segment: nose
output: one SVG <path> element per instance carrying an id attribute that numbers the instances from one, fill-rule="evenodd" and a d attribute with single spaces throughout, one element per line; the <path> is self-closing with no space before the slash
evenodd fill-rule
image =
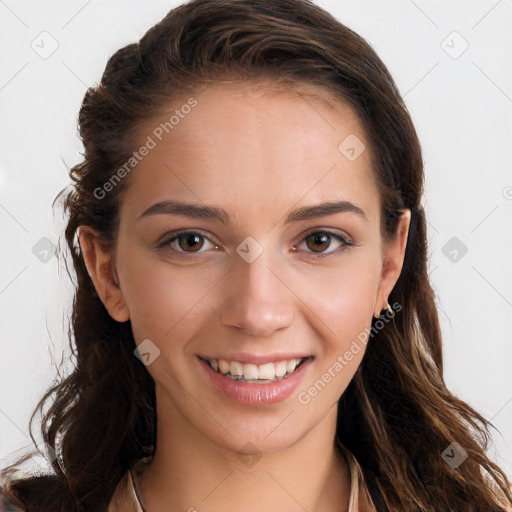
<path id="1" fill-rule="evenodd" d="M 227 289 L 227 296 L 221 311 L 221 318 L 223 325 L 237 327 L 249 335 L 261 337 L 270 335 L 276 330 L 285 328 L 292 324 L 294 316 L 293 298 L 294 294 L 287 285 L 286 280 L 281 277 L 278 271 L 271 268 L 265 250 L 254 262 L 248 263 L 241 258 L 236 261 Z"/>

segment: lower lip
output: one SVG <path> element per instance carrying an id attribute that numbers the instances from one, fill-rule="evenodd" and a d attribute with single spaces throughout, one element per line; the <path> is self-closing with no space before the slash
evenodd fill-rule
<path id="1" fill-rule="evenodd" d="M 251 405 L 267 405 L 281 402 L 291 395 L 301 382 L 308 368 L 312 361 L 310 357 L 290 375 L 275 382 L 260 384 L 236 381 L 213 370 L 206 361 L 198 358 L 198 361 L 205 370 L 214 387 L 222 392 L 230 398 L 242 404 Z"/>

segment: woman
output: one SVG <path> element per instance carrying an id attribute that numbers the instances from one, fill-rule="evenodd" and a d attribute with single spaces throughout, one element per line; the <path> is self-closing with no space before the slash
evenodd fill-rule
<path id="1" fill-rule="evenodd" d="M 440 328 L 432 289 L 428 279 L 421 151 L 411 119 L 385 66 L 365 40 L 307 0 L 195 0 L 173 10 L 138 42 L 120 49 L 109 61 L 99 87 L 88 89 L 79 116 L 85 160 L 70 171 L 74 186 L 62 195 L 69 219 L 65 233 L 77 278 L 72 327 L 77 358 L 75 371 L 43 397 L 40 405 L 53 398 L 42 424 L 44 440 L 59 456 L 51 462 L 54 474 L 14 479 L 12 467 L 3 471 L 4 499 L 27 511 L 157 512 L 178 510 L 201 511 L 512 511 L 512 492 L 506 474 L 486 456 L 489 422 L 448 390 L 443 382 Z"/>

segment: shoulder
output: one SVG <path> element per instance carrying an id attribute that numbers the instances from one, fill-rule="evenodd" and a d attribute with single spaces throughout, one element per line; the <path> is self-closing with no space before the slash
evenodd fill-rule
<path id="1" fill-rule="evenodd" d="M 0 512 L 26 512 L 26 510 L 22 504 L 12 495 L 11 495 L 6 488 L 0 486 Z"/>
<path id="2" fill-rule="evenodd" d="M 349 498 L 349 507 L 347 512 L 377 512 L 367 488 L 362 469 L 354 455 L 340 443 L 339 444 L 340 448 L 345 460 L 347 468 L 349 471 L 349 485 L 350 489 Z"/>
<path id="3" fill-rule="evenodd" d="M 376 512 L 376 510 L 369 500 L 365 493 L 360 493 L 359 498 L 359 512 Z"/>
<path id="4" fill-rule="evenodd" d="M 11 512 L 41 510 L 45 511 L 50 510 L 75 511 L 74 499 L 67 486 L 67 480 L 59 477 L 54 474 L 38 474 L 17 472 L 15 479 L 11 474 L 8 479 L 4 474 L 1 475 L 0 488 L 0 512 Z"/>
<path id="5" fill-rule="evenodd" d="M 107 512 L 141 512 L 134 495 L 133 485 L 130 472 L 128 469 L 117 485 L 109 504 Z"/>
<path id="6" fill-rule="evenodd" d="M 129 469 L 127 469 L 120 481 L 118 483 L 110 501 L 107 512 L 143 512 L 137 498 L 135 487 L 132 477 L 132 475 L 138 475 L 145 471 L 152 460 L 152 456 L 150 455 L 140 459 Z"/>

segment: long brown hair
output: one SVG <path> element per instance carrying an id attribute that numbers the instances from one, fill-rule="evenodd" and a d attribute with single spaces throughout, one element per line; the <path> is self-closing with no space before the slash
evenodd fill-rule
<path id="1" fill-rule="evenodd" d="M 109 60 L 99 85 L 87 90 L 79 114 L 79 127 L 85 150 L 83 161 L 70 170 L 71 186 L 59 195 L 69 216 L 65 237 L 76 277 L 70 337 L 74 359 L 74 371 L 46 392 L 33 414 L 50 402 L 40 424 L 44 441 L 53 449 L 60 448 L 61 459 L 52 461 L 53 474 L 12 477 L 14 465 L 2 472 L 6 487 L 31 512 L 69 511 L 104 512 L 121 477 L 140 459 L 153 453 L 156 445 L 156 422 L 154 380 L 133 353 L 135 345 L 130 322 L 118 323 L 110 317 L 99 298 L 86 269 L 77 237 L 77 227 L 87 225 L 100 234 L 106 249 L 115 248 L 120 200 L 131 179 L 124 179 L 105 195 L 97 192 L 133 155 L 138 126 L 170 103 L 181 99 L 209 83 L 221 80 L 265 79 L 291 87 L 305 83 L 314 85 L 351 104 L 362 121 L 370 146 L 374 174 L 381 194 L 383 238 L 394 238 L 401 208 L 411 209 L 411 221 L 403 269 L 388 301 L 402 308 L 384 327 L 374 329 L 360 367 L 339 401 L 336 439 L 356 460 L 377 511 L 456 511 L 503 512 L 512 506 L 511 486 L 505 473 L 486 456 L 491 423 L 447 390 L 443 377 L 442 340 L 434 295 L 427 272 L 426 216 L 421 205 L 424 181 L 421 148 L 409 114 L 388 70 L 368 43 L 321 8 L 306 0 L 195 0 L 175 8 L 138 41 L 119 50 Z M 457 468 L 447 463 L 441 454 L 456 441 L 468 456 Z"/>

